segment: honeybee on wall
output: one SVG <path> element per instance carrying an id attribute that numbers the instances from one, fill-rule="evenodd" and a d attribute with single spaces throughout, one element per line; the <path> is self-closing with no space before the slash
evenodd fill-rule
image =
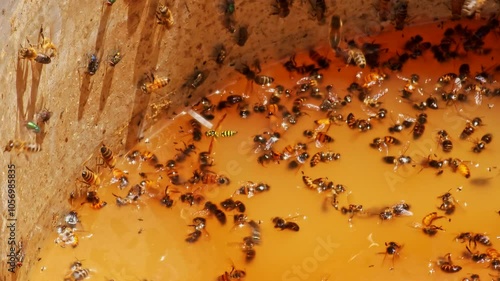
<path id="1" fill-rule="evenodd" d="M 162 88 L 166 86 L 170 83 L 170 78 L 166 77 L 155 77 L 153 73 L 148 74 L 150 75 L 146 74 L 146 75 L 141 86 L 141 90 L 145 93 L 150 93 L 154 91 L 155 90 Z"/>
<path id="2" fill-rule="evenodd" d="M 106 145 L 102 144 L 100 151 L 102 157 L 107 166 L 112 169 L 113 168 L 114 168 L 116 163 L 116 159 L 112 150 L 107 147 Z"/>
<path id="3" fill-rule="evenodd" d="M 101 184 L 100 183 L 100 179 L 97 173 L 96 173 L 89 168 L 90 167 L 85 166 L 86 169 L 82 171 L 83 184 L 84 183 L 85 183 L 90 186 L 97 185 Z"/>
<path id="4" fill-rule="evenodd" d="M 156 15 L 157 23 L 160 25 L 164 25 L 168 28 L 170 28 L 174 25 L 174 21 L 173 16 L 171 11 L 167 6 L 163 4 L 159 4 L 156 11 Z"/>

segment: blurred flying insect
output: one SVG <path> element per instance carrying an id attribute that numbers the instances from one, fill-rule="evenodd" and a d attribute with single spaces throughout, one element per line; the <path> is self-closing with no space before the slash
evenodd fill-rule
<path id="1" fill-rule="evenodd" d="M 290 12 L 290 7 L 293 3 L 293 0 L 276 0 L 274 4 L 272 4 L 273 9 L 274 9 L 271 15 L 277 15 L 282 18 L 284 18 L 288 16 Z"/>
<path id="2" fill-rule="evenodd" d="M 174 21 L 173 16 L 171 11 L 167 6 L 163 4 L 159 4 L 156 11 L 156 15 L 157 23 L 160 25 L 164 25 L 168 28 L 170 28 L 174 25 Z"/>
<path id="3" fill-rule="evenodd" d="M 32 153 L 41 151 L 42 149 L 40 144 L 27 142 L 16 140 L 10 140 L 4 149 L 4 152 L 9 152 L 13 149 L 15 149 L 19 152 L 23 151 Z"/>
<path id="4" fill-rule="evenodd" d="M 151 71 L 150 75 L 146 74 L 141 86 L 141 90 L 145 93 L 150 93 L 154 91 L 155 90 L 162 88 L 166 86 L 170 83 L 170 78 L 166 77 L 161 77 L 159 78 L 154 76 L 154 75 Z"/>

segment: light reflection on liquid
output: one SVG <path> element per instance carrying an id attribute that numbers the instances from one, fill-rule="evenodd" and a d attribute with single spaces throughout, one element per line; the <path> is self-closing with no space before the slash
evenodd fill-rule
<path id="1" fill-rule="evenodd" d="M 336 140 L 320 149 L 341 153 L 341 159 L 311 168 L 308 163 L 293 171 L 287 170 L 287 162 L 258 164 L 252 137 L 269 130 L 270 122 L 263 114 L 252 113 L 247 120 L 241 119 L 236 106 L 223 110 L 228 114 L 218 130 L 238 130 L 235 136 L 215 139 L 213 154 L 216 163 L 210 170 L 230 177 L 231 185 L 202 187 L 204 198 L 217 204 L 231 195 L 245 181 L 264 182 L 271 186 L 270 191 L 248 198 L 241 195 L 233 196 L 246 205 L 248 218 L 261 222 L 262 244 L 255 247 L 257 257 L 247 264 L 238 243 L 251 232 L 248 227 L 233 227 L 232 212 L 227 212 L 228 223 L 222 227 L 214 217 L 207 217 L 207 232 L 193 245 L 183 241 L 192 230 L 192 218 L 201 214 L 202 205 L 189 206 L 177 200 L 170 210 L 159 203 L 166 185 L 185 192 L 181 186 L 172 186 L 165 172 L 156 173 L 153 167 L 144 162 L 131 165 L 122 156 L 116 166 L 129 172 L 130 185 L 141 182 L 138 172 L 145 172 L 150 180 L 157 181 L 158 185 L 132 205 L 118 207 L 112 193 L 125 196 L 128 189 L 119 190 L 116 184 L 111 185 L 108 169 L 101 169 L 102 186 L 97 193 L 109 204 L 100 210 L 93 210 L 87 205 L 74 204 L 82 222 L 79 228 L 80 246 L 62 248 L 49 241 L 42 248 L 40 257 L 28 280 L 61 280 L 69 271 L 69 265 L 78 258 L 91 272 L 91 280 L 211 280 L 231 269 L 231 265 L 246 271 L 248 280 L 391 280 L 459 280 L 476 272 L 484 281 L 498 274 L 483 264 L 477 264 L 464 256 L 465 245 L 454 240 L 459 233 L 467 231 L 488 234 L 496 248 L 500 234 L 498 195 L 497 159 L 500 153 L 496 138 L 499 126 L 495 121 L 498 116 L 497 97 L 487 98 L 478 106 L 471 102 L 446 105 L 439 100 L 439 110 L 426 110 L 428 121 L 424 135 L 414 142 L 410 129 L 393 135 L 404 143 L 412 140 L 405 154 L 411 156 L 415 165 L 403 165 L 394 172 L 392 165 L 384 164 L 381 159 L 386 153 L 368 147 L 374 138 L 388 135 L 387 127 L 394 125 L 398 112 L 414 117 L 418 112 L 399 96 L 405 83 L 388 70 L 389 79 L 373 87 L 373 93 L 388 87 L 389 91 L 381 100 L 390 113 L 385 120 L 372 120 L 373 130 L 362 132 L 343 126 L 332 125 L 327 133 Z M 382 222 L 377 216 L 354 216 L 351 221 L 327 203 L 325 212 L 324 195 L 307 189 L 303 183 L 301 170 L 313 179 L 323 177 L 346 186 L 347 192 L 338 196 L 340 208 L 349 204 L 362 204 L 367 210 L 380 209 L 403 201 L 410 204 L 413 215 Z M 493 65 L 499 53 L 495 48 L 489 56 L 467 55 L 466 59 L 437 64 L 429 51 L 417 60 L 410 60 L 399 75 L 406 77 L 418 72 L 425 95 L 414 98 L 418 102 L 424 100 L 432 90 L 438 77 L 449 72 L 456 72 L 463 62 L 469 63 L 473 74 Z M 153 151 L 163 164 L 187 144 L 192 142 L 188 115 L 184 115 L 155 133 L 136 149 Z M 421 32 L 427 41 L 439 42 L 443 30 L 434 24 L 370 38 L 361 38 L 361 42 L 379 42 L 391 50 L 381 58 L 394 56 L 405 40 Z M 354 77 L 361 69 L 351 66 L 347 67 L 325 48 L 318 51 L 323 54 L 328 53 L 332 60 L 329 72 L 323 71 L 325 77 L 321 87 L 332 84 L 341 97 L 350 83 L 363 81 Z M 441 200 L 436 197 L 450 191 L 458 203 L 455 213 L 434 223 L 444 229 L 431 238 L 414 226 L 426 215 L 437 210 Z M 324 118 L 326 114 L 304 109 L 305 114 L 297 120 L 273 147 L 280 152 L 287 145 L 306 140 L 302 135 L 303 130 L 316 128 L 312 120 Z M 431 168 L 421 169 L 419 163 L 433 153 L 437 159 L 456 157 L 466 161 L 472 176 L 468 179 L 446 167 L 440 176 Z M 493 140 L 480 155 L 470 151 L 474 143 L 458 138 L 466 123 L 465 117 L 481 117 L 485 125 L 477 128 L 471 139 L 476 139 L 489 132 L 493 134 Z M 177 166 L 182 178 L 188 180 L 196 166 L 199 152 L 207 151 L 211 139 L 203 136 L 202 141 L 195 143 L 197 151 Z M 291 89 L 301 75 L 286 73 L 280 63 L 264 68 L 262 73 L 274 77 L 277 83 Z M 436 264 L 437 258 L 451 252 L 454 263 L 464 268 L 458 273 L 443 273 Z M 300 225 L 300 232 L 274 230 L 271 219 L 277 216 L 288 218 Z M 452 137 L 454 147 L 451 153 L 444 153 L 435 141 L 438 129 L 446 129 Z M 247 84 L 245 78 L 235 73 L 238 82 L 220 88 L 222 93 L 244 94 Z M 344 116 L 351 112 L 358 118 L 368 118 L 356 97 L 353 103 L 340 110 Z M 248 100 L 250 107 L 259 102 L 269 88 L 253 85 L 253 98 Z M 394 241 L 401 245 L 400 256 L 384 255 L 386 242 Z M 402 146 L 389 147 L 388 155 L 399 156 Z M 308 142 L 310 156 L 318 151 L 313 142 Z M 307 55 L 299 54 L 296 59 L 299 64 L 308 60 Z M 487 46 L 496 39 L 497 33 L 487 36 Z M 290 110 L 294 97 L 283 104 Z M 479 245 L 471 251 L 484 251 L 486 247 Z M 224 96 L 211 97 L 216 105 Z M 214 124 L 221 118 L 223 112 L 217 112 Z M 370 71 L 364 68 L 362 77 Z M 466 23 L 473 29 L 474 23 Z"/>

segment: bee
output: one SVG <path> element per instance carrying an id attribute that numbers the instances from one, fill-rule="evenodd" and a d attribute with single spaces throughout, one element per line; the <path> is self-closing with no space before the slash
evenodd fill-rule
<path id="1" fill-rule="evenodd" d="M 325 21 L 325 14 L 327 9 L 326 5 L 325 0 L 316 0 L 314 1 L 310 1 L 311 4 L 313 9 L 313 14 L 317 19 L 320 24 L 323 24 Z"/>
<path id="2" fill-rule="evenodd" d="M 111 149 L 110 149 L 106 146 L 103 143 L 100 149 L 100 150 L 100 152 L 102 157 L 107 166 L 112 169 L 115 165 L 116 163 L 116 159 Z"/>
<path id="3" fill-rule="evenodd" d="M 74 231 L 75 229 L 65 225 L 64 226 L 60 226 L 57 228 L 58 236 L 55 240 L 54 242 L 60 246 L 64 248 L 67 244 L 73 247 L 77 247 L 79 243 L 79 239 L 77 235 L 76 235 Z"/>
<path id="4" fill-rule="evenodd" d="M 200 174 L 200 179 L 203 184 L 211 184 L 224 185 L 228 185 L 230 182 L 229 178 L 226 177 L 215 173 L 216 172 L 206 171 L 202 171 Z"/>
<path id="5" fill-rule="evenodd" d="M 29 46 L 31 47 L 23 47 L 21 44 L 21 48 L 18 53 L 18 58 L 21 59 L 29 59 L 41 64 L 47 64 L 51 63 L 51 59 L 48 55 L 41 53 L 37 52 L 33 45 L 32 46 L 27 38 Z"/>
<path id="6" fill-rule="evenodd" d="M 107 202 L 103 201 L 97 196 L 97 192 L 95 191 L 88 191 L 86 197 L 86 201 L 82 202 L 81 205 L 86 204 L 84 203 L 89 203 L 93 209 L 100 209 L 107 205 Z"/>
<path id="7" fill-rule="evenodd" d="M 256 244 L 257 244 L 261 241 L 255 239 L 253 236 L 247 236 L 243 238 L 243 242 L 241 244 L 241 248 L 245 255 L 245 258 L 246 262 L 250 262 L 251 261 L 255 258 L 256 252 L 254 248 Z"/>
<path id="8" fill-rule="evenodd" d="M 324 144 L 333 142 L 335 140 L 330 136 L 328 135 L 324 132 L 313 131 L 309 130 L 305 130 L 303 134 L 304 134 L 307 138 L 314 139 L 316 147 L 319 148 L 323 146 Z"/>
<path id="9" fill-rule="evenodd" d="M 284 63 L 284 67 L 285 67 L 287 71 L 292 72 L 294 71 L 300 74 L 305 74 L 310 73 L 316 70 L 318 70 L 315 65 L 316 64 L 304 64 L 300 66 L 298 66 L 295 60 L 295 55 L 292 55 L 288 61 Z"/>
<path id="10" fill-rule="evenodd" d="M 451 158 L 447 161 L 450 168 L 451 168 L 453 172 L 457 172 L 457 171 L 466 178 L 470 178 L 471 175 L 469 167 L 461 160 L 457 158 Z"/>
<path id="11" fill-rule="evenodd" d="M 365 213 L 365 212 L 362 205 L 349 204 L 348 207 L 341 207 L 341 213 L 345 215 L 345 214 L 349 214 L 349 222 L 351 222 L 353 217 L 357 214 L 361 214 Z"/>
<path id="12" fill-rule="evenodd" d="M 435 175 L 440 175 L 444 172 L 443 167 L 448 164 L 448 160 L 441 160 L 431 159 L 432 155 L 428 155 L 428 157 L 422 160 L 423 161 L 419 164 L 422 166 L 422 169 L 427 168 L 433 168 L 438 170 L 437 174 Z M 434 156 L 436 157 L 435 153 Z"/>
<path id="13" fill-rule="evenodd" d="M 408 99 L 409 99 L 416 89 L 420 91 L 420 89 L 418 88 L 420 76 L 417 74 L 413 74 L 408 78 L 398 75 L 397 77 L 402 80 L 407 82 L 404 87 L 402 91 L 402 97 Z"/>
<path id="14" fill-rule="evenodd" d="M 324 127 L 328 125 L 329 126 L 332 124 L 341 124 L 338 122 L 343 122 L 345 121 L 343 115 L 341 114 L 328 114 L 330 115 L 326 118 L 318 119 L 314 121 L 315 123 L 315 124 L 319 125 L 318 130 L 320 130 L 324 128 Z"/>
<path id="15" fill-rule="evenodd" d="M 190 125 L 192 129 L 192 136 L 194 141 L 200 141 L 202 137 L 201 124 L 195 119 L 191 119 L 189 122 Z"/>
<path id="16" fill-rule="evenodd" d="M 334 50 L 336 51 L 339 46 L 341 41 L 342 41 L 342 24 L 343 26 L 342 19 L 337 15 L 333 15 L 330 21 L 330 33 L 329 31 L 330 47 Z"/>
<path id="17" fill-rule="evenodd" d="M 241 47 L 243 47 L 248 39 L 249 36 L 248 29 L 246 26 L 240 26 L 237 33 L 236 38 L 236 44 Z"/>
<path id="18" fill-rule="evenodd" d="M 410 205 L 406 203 L 402 202 L 387 208 L 385 208 L 379 213 L 379 217 L 383 220 L 389 220 L 393 218 L 391 217 L 398 216 L 411 216 L 414 214 L 408 209 L 410 209 Z"/>
<path id="19" fill-rule="evenodd" d="M 310 164 L 311 167 L 315 167 L 318 163 L 322 162 L 324 163 L 332 161 L 339 160 L 341 156 L 339 153 L 336 153 L 332 151 L 321 151 L 316 153 L 311 157 Z"/>
<path id="20" fill-rule="evenodd" d="M 401 141 L 391 136 L 386 136 L 382 137 L 378 137 L 373 139 L 372 143 L 370 143 L 370 147 L 377 149 L 382 152 L 382 148 L 385 148 L 387 152 L 389 144 L 390 145 L 400 145 L 401 143 Z"/>
<path id="21" fill-rule="evenodd" d="M 292 146 L 293 145 L 288 145 L 284 148 L 280 158 L 282 160 L 286 160 L 293 156 L 294 155 L 298 155 L 300 151 L 306 151 L 307 149 L 307 145 L 304 143 L 300 143 L 300 142 Z"/>
<path id="22" fill-rule="evenodd" d="M 165 190 L 164 191 L 164 195 L 160 201 L 161 204 L 166 206 L 167 208 L 171 208 L 173 206 L 174 202 L 174 200 L 172 199 L 168 190 L 169 186 L 166 186 Z M 181 201 L 182 199 L 182 194 L 181 196 Z"/>
<path id="23" fill-rule="evenodd" d="M 120 51 L 115 51 L 113 54 L 109 55 L 108 60 L 109 65 L 113 67 L 117 65 L 121 60 L 123 57 L 123 56 Z"/>
<path id="24" fill-rule="evenodd" d="M 392 256 L 392 266 L 394 267 L 394 259 L 400 256 L 400 252 L 403 247 L 403 245 L 401 245 L 395 242 L 391 241 L 392 242 L 385 242 L 386 249 L 385 252 L 380 253 L 380 254 L 384 254 L 384 261 L 388 254 Z"/>
<path id="25" fill-rule="evenodd" d="M 381 21 L 385 21 L 389 20 L 389 17 L 391 13 L 391 4 L 392 6 L 391 0 L 378 0 L 377 3 L 377 5 L 375 7 L 378 13 L 379 19 Z"/>
<path id="26" fill-rule="evenodd" d="M 453 265 L 451 258 L 451 254 L 449 253 L 444 256 L 444 259 L 440 259 L 437 264 L 441 267 L 440 268 L 443 272 L 450 273 L 455 273 L 461 270 L 462 268 L 462 267 L 457 265 Z"/>
<path id="27" fill-rule="evenodd" d="M 471 258 L 471 260 L 477 263 L 483 263 L 488 261 L 489 259 L 488 254 L 484 253 L 480 253 L 478 252 L 474 253 L 470 250 L 468 246 L 466 246 L 467 252 L 469 253 L 465 253 L 467 258 Z"/>
<path id="28" fill-rule="evenodd" d="M 400 132 L 404 129 L 407 129 L 413 126 L 416 121 L 415 118 L 413 118 L 406 116 L 402 114 L 399 114 L 399 117 L 403 119 L 405 119 L 401 122 L 398 120 L 393 126 L 388 129 L 390 133 Z"/>
<path id="29" fill-rule="evenodd" d="M 113 168 L 112 171 L 112 175 L 111 184 L 118 182 L 120 182 L 119 187 L 121 189 L 128 185 L 129 181 L 127 176 L 127 172 L 125 170 L 125 172 L 117 168 Z"/>
<path id="30" fill-rule="evenodd" d="M 196 153 L 195 150 L 196 150 L 196 146 L 193 144 L 186 145 L 184 142 L 184 149 L 176 148 L 176 150 L 180 152 L 174 156 L 174 161 L 178 163 L 184 162 L 187 156 L 188 158 L 192 152 Z"/>
<path id="31" fill-rule="evenodd" d="M 244 213 L 246 209 L 245 205 L 240 201 L 238 200 L 234 201 L 232 198 L 228 198 L 220 203 L 221 207 L 226 211 L 231 211 L 235 209 L 241 213 Z"/>
<path id="32" fill-rule="evenodd" d="M 445 152 L 451 152 L 451 151 L 453 148 L 453 144 L 446 130 L 439 130 L 437 134 L 438 144 L 443 148 L 441 149 Z"/>
<path id="33" fill-rule="evenodd" d="M 172 162 L 167 163 L 167 175 L 170 180 L 171 183 L 175 185 L 181 185 L 180 175 L 178 171 L 175 166 L 175 161 L 171 160 L 168 160 Z"/>
<path id="34" fill-rule="evenodd" d="M 100 179 L 98 175 L 89 168 L 86 165 L 86 170 L 83 170 L 81 176 L 82 174 L 83 182 L 86 183 L 86 184 L 91 186 L 94 185 L 99 185 L 100 183 Z"/>
<path id="35" fill-rule="evenodd" d="M 206 201 L 204 209 L 207 211 L 211 214 L 215 215 L 215 216 L 220 223 L 220 224 L 224 225 L 226 222 L 226 216 L 224 212 L 222 210 L 218 209 L 217 205 L 216 205 L 209 201 Z"/>
<path id="36" fill-rule="evenodd" d="M 155 77 L 153 73 L 148 74 L 150 75 L 146 74 L 146 75 L 141 86 L 141 90 L 145 93 L 150 93 L 155 90 L 162 88 L 166 86 L 170 83 L 170 78 L 166 77 L 160 77 L 162 78 Z"/>
<path id="37" fill-rule="evenodd" d="M 182 202 L 185 203 L 189 204 L 191 206 L 195 204 L 200 204 L 204 199 L 204 197 L 202 195 L 191 192 L 187 192 L 189 193 L 184 193 L 179 197 Z"/>
<path id="38" fill-rule="evenodd" d="M 287 229 L 296 232 L 300 230 L 300 228 L 298 224 L 294 222 L 290 222 L 285 220 L 285 219 L 279 217 L 275 217 L 271 220 L 274 224 L 274 228 L 279 228 L 277 229 L 283 230 Z"/>
<path id="39" fill-rule="evenodd" d="M 422 113 L 418 115 L 416 121 L 412 130 L 414 140 L 415 139 L 419 139 L 423 134 L 425 130 L 425 124 L 427 121 L 427 114 L 423 113 Z"/>
<path id="40" fill-rule="evenodd" d="M 404 26 L 407 22 L 408 12 L 408 1 L 406 0 L 397 0 L 394 4 L 392 9 L 395 28 L 397 30 L 403 30 Z"/>
<path id="41" fill-rule="evenodd" d="M 365 82 L 363 86 L 361 87 L 366 88 L 370 88 L 376 84 L 380 84 L 387 76 L 386 74 L 380 71 L 373 71 L 371 72 L 365 76 Z"/>
<path id="42" fill-rule="evenodd" d="M 350 46 L 348 51 L 347 52 L 347 64 L 350 64 L 352 60 L 358 67 L 359 67 L 363 69 L 366 65 L 366 59 L 362 51 L 354 46 Z"/>
<path id="43" fill-rule="evenodd" d="M 463 232 L 461 233 L 455 237 L 455 241 L 459 242 L 460 243 L 464 243 L 467 241 L 470 247 L 473 243 L 475 249 L 477 245 L 477 243 L 479 243 L 485 246 L 491 246 L 492 244 L 490 239 L 487 235 L 478 233 L 468 232 Z"/>
<path id="44" fill-rule="evenodd" d="M 166 5 L 160 4 L 159 4 L 156 10 L 156 15 L 157 23 L 160 25 L 164 25 L 168 28 L 170 28 L 173 26 L 174 22 L 173 16 L 171 11 Z"/>
<path id="45" fill-rule="evenodd" d="M 322 69 L 328 69 L 330 65 L 330 61 L 327 57 L 323 56 L 313 49 L 312 48 L 309 52 L 309 56 L 311 59 L 312 60 L 317 63 L 321 70 Z"/>
<path id="46" fill-rule="evenodd" d="M 246 272 L 242 270 L 238 270 L 234 268 L 234 266 L 233 265 L 230 272 L 227 272 L 227 270 L 224 274 L 220 275 L 217 279 L 217 281 L 226 281 L 237 280 L 241 280 L 246 276 Z"/>
<path id="47" fill-rule="evenodd" d="M 262 182 L 256 183 L 249 181 L 245 183 L 240 187 L 240 188 L 236 190 L 234 194 L 243 195 L 247 195 L 248 198 L 250 198 L 257 194 L 261 193 L 265 191 L 269 191 L 271 187 L 267 184 Z"/>
<path id="48" fill-rule="evenodd" d="M 274 11 L 270 14 L 273 15 L 277 15 L 282 18 L 284 18 L 288 16 L 290 12 L 290 7 L 288 6 L 292 5 L 293 0 L 276 0 L 276 3 L 272 5 L 274 9 Z"/>
<path id="49" fill-rule="evenodd" d="M 492 134 L 489 134 L 489 133 L 482 136 L 480 141 L 476 141 L 475 145 L 473 147 L 473 152 L 478 153 L 479 153 L 486 148 L 486 144 L 488 144 L 491 142 L 492 138 Z"/>
<path id="50" fill-rule="evenodd" d="M 10 140 L 6 146 L 5 145 L 4 151 L 10 152 L 11 150 L 15 148 L 18 152 L 24 151 L 32 153 L 41 151 L 42 150 L 41 145 L 36 143 L 32 143 L 16 140 Z"/>
<path id="51" fill-rule="evenodd" d="M 443 218 L 444 218 L 444 216 L 440 216 L 436 213 L 438 212 L 431 212 L 422 219 L 422 223 L 424 226 L 428 226 L 432 225 L 433 222 L 438 219 Z"/>
<path id="52" fill-rule="evenodd" d="M 141 152 L 139 157 L 141 161 L 150 163 L 150 164 L 154 166 L 157 165 L 159 161 L 157 157 L 153 152 L 146 150 L 145 150 Z"/>
<path id="53" fill-rule="evenodd" d="M 383 161 L 388 164 L 393 164 L 394 166 L 394 171 L 396 171 L 400 165 L 404 165 L 412 163 L 412 159 L 410 156 L 406 156 L 404 155 L 406 152 L 409 146 L 409 140 L 405 145 L 403 149 L 401 151 L 399 156 L 385 156 L 383 157 Z"/>
<path id="54" fill-rule="evenodd" d="M 195 68 L 195 70 L 193 74 L 191 76 L 183 85 L 183 87 L 189 87 L 192 89 L 197 89 L 207 78 L 209 74 L 209 71 L 205 70 L 200 70 L 197 68 Z"/>
<path id="55" fill-rule="evenodd" d="M 371 120 L 370 118 L 366 120 L 367 119 L 356 119 L 353 113 L 349 113 L 349 114 L 346 119 L 346 122 L 349 128 L 352 129 L 356 129 L 356 128 L 363 132 L 365 132 L 369 130 L 371 130 L 372 127 L 370 121 Z"/>
<path id="56" fill-rule="evenodd" d="M 455 200 L 452 195 L 452 194 L 448 192 L 436 198 L 440 198 L 442 200 L 442 204 L 438 207 L 439 209 L 445 211 L 446 216 L 447 215 L 449 215 L 453 214 L 456 208 L 455 204 Z"/>
<path id="57" fill-rule="evenodd" d="M 50 39 L 44 36 L 43 30 L 43 26 L 41 26 L 39 34 L 39 44 L 41 49 L 43 53 L 48 54 L 48 55 L 50 58 L 55 57 L 57 53 L 57 49 L 56 47 Z"/>
<path id="58" fill-rule="evenodd" d="M 82 263 L 79 261 L 75 261 L 77 262 L 72 263 L 70 267 L 71 273 L 68 274 L 64 279 L 64 281 L 80 281 L 85 279 L 89 277 L 90 275 L 90 270 L 85 268 L 83 268 Z"/>
<path id="59" fill-rule="evenodd" d="M 461 15 L 465 17 L 472 17 L 474 14 L 477 20 L 480 18 L 481 11 L 483 6 L 485 2 L 485 0 L 465 0 L 462 7 L 461 11 Z"/>

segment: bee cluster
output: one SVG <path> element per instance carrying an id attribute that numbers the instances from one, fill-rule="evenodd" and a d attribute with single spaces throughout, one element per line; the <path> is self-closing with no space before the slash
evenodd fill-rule
<path id="1" fill-rule="evenodd" d="M 102 143 L 97 150 L 98 160 L 95 167 L 84 165 L 77 191 L 71 194 L 71 206 L 101 210 L 105 208 L 138 208 L 145 204 L 158 204 L 164 212 L 180 211 L 186 233 L 183 243 L 195 247 L 210 240 L 209 230 L 225 227 L 232 215 L 232 228 L 249 232 L 241 241 L 233 243 L 239 247 L 245 266 L 262 257 L 258 253 L 269 228 L 281 235 L 300 235 L 308 225 L 294 216 L 251 217 L 255 199 L 286 191 L 285 187 L 270 184 L 277 176 L 266 171 L 284 165 L 283 172 L 297 179 L 298 188 L 319 194 L 322 211 L 347 216 L 351 228 L 355 217 L 385 224 L 419 214 L 403 199 L 383 205 L 367 201 L 370 206 L 352 203 L 349 196 L 360 189 L 340 182 L 350 180 L 332 172 L 351 156 L 335 142 L 353 136 L 350 146 L 372 147 L 370 153 L 378 159 L 374 165 L 389 166 L 388 172 L 396 174 L 403 170 L 433 170 L 437 178 L 446 173 L 457 173 L 465 180 L 474 179 L 471 167 L 479 155 L 492 145 L 493 134 L 485 131 L 490 120 L 479 116 L 468 116 L 464 109 L 484 108 L 483 100 L 492 101 L 500 96 L 496 81 L 500 69 L 496 67 L 475 69 L 465 62 L 454 70 L 437 77 L 413 73 L 406 77 L 401 70 L 413 61 L 425 59 L 441 63 L 467 58 L 483 59 L 497 50 L 485 47 L 485 39 L 498 35 L 499 27 L 497 18 L 492 18 L 476 29 L 460 24 L 446 29 L 440 42 L 427 41 L 420 35 L 413 36 L 403 44 L 401 50 L 392 50 L 380 43 L 362 43 L 344 40 L 342 19 L 336 14 L 330 19 L 329 44 L 337 56 L 332 59 L 320 50 L 311 49 L 304 55 L 291 55 L 282 65 L 287 77 L 275 78 L 270 70 L 262 69 L 258 60 L 251 64 L 241 63 L 234 67 L 247 84 L 244 92 L 228 90 L 222 94 L 205 97 L 195 104 L 168 129 L 181 124 L 177 134 L 180 141 L 167 144 L 161 152 L 139 147 L 121 156 Z M 466 251 L 461 256 L 477 263 L 488 263 L 491 270 L 500 271 L 500 257 L 486 234 L 478 232 L 465 232 L 455 237 L 456 243 L 466 243 Z M 436 197 L 436 209 L 427 211 L 422 220 L 411 225 L 427 236 L 444 235 L 445 229 L 440 223 L 454 215 L 460 203 L 450 191 Z M 215 152 L 224 153 L 224 143 L 247 140 L 249 157 L 260 174 L 245 173 L 245 180 L 235 178 L 222 170 L 225 164 Z M 79 245 L 78 214 L 73 210 L 58 227 L 55 242 L 62 247 Z M 402 30 L 407 21 L 408 1 L 380 1 L 380 18 L 392 19 L 397 30 Z M 223 22 L 229 31 L 237 33 L 236 44 L 243 46 L 248 38 L 247 26 L 235 27 L 235 2 L 224 1 Z M 433 120 L 440 110 L 451 110 L 463 128 L 459 135 L 449 128 L 437 128 Z M 151 72 L 140 82 L 140 89 L 147 95 L 170 84 L 169 77 L 157 77 Z M 384 260 L 389 254 L 393 262 L 405 253 L 404 241 L 385 242 Z M 160 4 L 155 14 L 158 24 L 171 28 L 174 24 L 172 12 L 166 5 Z M 455 273 L 463 268 L 453 262 L 449 253 L 434 262 L 444 273 Z M 195 91 L 208 77 L 207 71 L 197 69 L 183 86 Z M 75 261 L 65 280 L 82 280 L 88 277 L 91 271 Z M 293 1 L 278 0 L 273 3 L 273 15 L 284 18 L 289 15 Z M 241 280 L 252 273 L 233 267 L 219 276 L 217 280 Z M 325 22 L 326 1 L 310 1 L 312 13 L 320 24 Z M 39 151 L 41 146 L 18 141 L 10 141 L 5 149 L 32 152 Z M 416 155 L 410 148 L 423 141 L 426 136 L 436 147 Z M 92 53 L 88 59 L 86 74 L 93 75 L 99 69 L 99 58 Z M 470 160 L 462 160 L 464 153 L 455 154 L 457 145 L 470 144 Z M 226 54 L 226 48 L 222 45 L 217 48 L 216 62 L 222 67 Z M 343 88 L 339 77 L 333 75 L 345 69 L 350 84 Z M 109 56 L 109 64 L 114 67 L 124 56 L 117 51 Z M 219 202 L 210 194 L 214 190 L 223 193 L 225 199 Z M 41 131 L 36 123 L 30 122 L 25 125 L 36 133 Z M 51 116 L 44 111 L 39 116 L 45 123 Z M 227 122 L 241 122 L 241 127 L 226 126 Z M 398 107 L 388 107 L 390 99 L 397 100 Z M 24 57 L 40 63 L 38 56 Z M 249 121 L 262 125 L 247 128 Z M 384 5 L 390 6 L 392 12 L 384 11 Z M 365 71 L 351 75 L 353 69 Z M 435 127 L 433 134 L 425 127 Z M 482 253 L 477 247 L 487 247 Z"/>

